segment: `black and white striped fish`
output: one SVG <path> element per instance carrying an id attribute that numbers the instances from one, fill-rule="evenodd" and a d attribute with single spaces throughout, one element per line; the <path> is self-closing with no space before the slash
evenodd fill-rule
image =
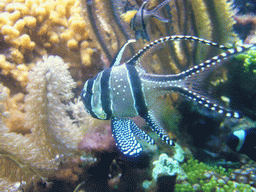
<path id="1" fill-rule="evenodd" d="M 147 0 L 143 2 L 143 3 L 136 14 L 135 15 L 132 19 L 130 24 L 131 28 L 131 29 L 135 31 L 135 36 L 137 40 L 141 38 L 144 39 L 145 39 L 149 42 L 150 38 L 147 32 L 147 25 L 150 19 L 150 18 L 154 17 L 163 22 L 168 22 L 169 20 L 164 18 L 162 15 L 162 10 L 166 4 L 167 5 L 170 1 L 171 0 L 166 0 L 164 1 L 155 8 L 154 9 L 149 11 L 149 10 L 146 9 L 146 5 L 148 4 L 148 0 Z"/>
<path id="2" fill-rule="evenodd" d="M 124 155 L 133 156 L 137 156 L 142 152 L 142 148 L 136 137 L 146 140 L 149 144 L 154 144 L 154 140 L 152 139 L 131 120 L 130 117 L 141 116 L 146 121 L 153 131 L 157 133 L 162 140 L 171 145 L 175 145 L 165 131 L 154 114 L 152 108 L 156 100 L 159 96 L 168 94 L 172 92 L 178 92 L 190 99 L 212 110 L 229 117 L 240 118 L 240 114 L 217 104 L 205 96 L 200 90 L 203 78 L 211 71 L 221 65 L 225 59 L 236 54 L 243 52 L 251 47 L 239 46 L 235 48 L 228 48 L 222 45 L 192 36 L 169 36 L 159 39 L 149 44 L 142 49 L 127 62 L 123 64 L 120 63 L 125 47 L 131 42 L 136 40 L 129 40 L 120 50 L 115 59 L 109 68 L 99 73 L 93 78 L 86 82 L 82 91 L 81 96 L 88 113 L 94 118 L 106 120 L 111 118 L 112 133 L 118 147 Z M 196 41 L 225 50 L 223 53 L 178 74 L 163 75 L 147 73 L 137 64 L 145 52 L 164 42 L 178 40 Z"/>
<path id="3" fill-rule="evenodd" d="M 228 135 L 226 139 L 226 143 L 231 149 L 236 151 L 237 152 L 245 154 L 253 160 L 256 161 L 256 129 L 255 127 L 244 130 L 239 130 L 235 131 L 229 135 Z"/>

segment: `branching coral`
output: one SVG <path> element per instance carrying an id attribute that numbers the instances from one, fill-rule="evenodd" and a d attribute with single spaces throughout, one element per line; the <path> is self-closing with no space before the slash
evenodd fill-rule
<path id="1" fill-rule="evenodd" d="M 74 49 L 78 49 L 78 42 L 88 39 L 88 33 L 86 32 L 85 23 L 81 15 L 81 10 L 79 6 L 79 1 L 74 0 L 54 1 L 56 0 L 40 1 L 24 0 L 16 2 L 17 1 L 10 1 L 2 0 L 2 2 L 6 4 L 2 9 L 2 13 L 0 15 L 0 22 L 1 32 L 6 42 L 11 44 L 23 54 L 28 51 L 31 52 L 36 47 L 37 43 L 42 44 L 47 47 L 57 44 L 62 40 L 67 41 L 67 47 Z M 55 29 L 54 28 L 62 25 L 63 29 L 59 28 Z M 42 42 L 40 42 L 34 37 L 38 37 Z"/>
<path id="2" fill-rule="evenodd" d="M 91 64 L 91 57 L 95 50 L 91 48 L 91 44 L 85 47 L 80 45 L 88 44 L 89 36 L 85 21 L 82 15 L 82 11 L 79 0 L 42 0 L 44 1 L 22 0 L 18 1 L 12 0 L 1 0 L 0 21 L 0 30 L 2 45 L 1 51 L 5 53 L 0 58 L 1 62 L 0 67 L 4 76 L 11 75 L 16 81 L 20 82 L 23 88 L 28 84 L 27 77 L 28 72 L 31 68 L 30 63 L 34 63 L 40 56 L 47 54 L 57 54 L 63 57 L 66 61 L 70 61 L 71 57 L 73 60 L 72 64 L 77 67 L 78 62 L 81 69 L 82 65 L 79 63 L 82 59 L 82 64 L 89 65 Z"/>

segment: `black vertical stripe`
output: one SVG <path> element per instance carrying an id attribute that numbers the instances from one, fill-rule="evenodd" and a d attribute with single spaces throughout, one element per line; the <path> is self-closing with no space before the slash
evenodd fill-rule
<path id="1" fill-rule="evenodd" d="M 141 83 L 140 78 L 136 69 L 133 65 L 126 64 L 126 67 L 128 71 L 129 77 L 131 84 L 132 89 L 135 101 L 135 106 L 138 113 L 141 117 L 146 118 L 147 114 L 147 109 L 144 98 L 142 91 Z"/>
<path id="2" fill-rule="evenodd" d="M 92 117 L 97 118 L 98 120 L 97 114 L 96 116 L 92 110 L 91 102 L 92 96 L 92 89 L 94 81 L 97 76 L 96 76 L 93 78 L 88 80 L 88 84 L 87 85 L 86 90 L 84 89 L 81 94 L 82 100 L 87 110 L 88 110 Z M 84 93 L 85 92 L 86 92 L 85 97 L 83 97 Z"/>
<path id="3" fill-rule="evenodd" d="M 103 72 L 101 79 L 101 97 L 102 107 L 104 111 L 107 115 L 106 119 L 110 119 L 112 115 L 112 113 L 110 105 L 110 99 L 109 84 L 109 80 L 111 72 L 111 68 L 107 69 Z"/>

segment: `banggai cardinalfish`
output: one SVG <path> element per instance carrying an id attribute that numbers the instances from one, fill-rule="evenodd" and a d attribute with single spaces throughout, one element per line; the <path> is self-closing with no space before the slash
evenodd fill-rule
<path id="1" fill-rule="evenodd" d="M 130 43 L 136 40 L 129 40 L 120 50 L 109 68 L 99 73 L 93 78 L 88 80 L 85 84 L 81 94 L 82 100 L 89 114 L 95 118 L 105 120 L 111 119 L 112 133 L 118 147 L 122 153 L 128 156 L 137 156 L 142 152 L 142 148 L 136 137 L 146 140 L 149 144 L 154 144 L 154 140 L 152 139 L 129 118 L 140 115 L 144 119 L 154 132 L 158 134 L 160 138 L 168 144 L 174 145 L 173 141 L 170 139 L 159 121 L 154 114 L 152 109 L 155 102 L 162 95 L 166 95 L 174 92 L 178 92 L 191 100 L 195 101 L 199 104 L 228 117 L 240 118 L 240 114 L 217 104 L 205 96 L 199 89 L 203 79 L 214 69 L 222 65 L 223 61 L 229 57 L 242 52 L 252 47 L 253 45 L 247 46 L 239 46 L 235 48 L 228 48 L 222 45 L 206 40 L 192 36 L 169 36 L 153 41 L 142 49 L 124 64 L 120 64 L 125 47 Z M 148 51 L 154 47 L 162 44 L 168 41 L 173 41 L 176 40 L 197 41 L 226 51 L 223 53 L 178 74 L 174 74 L 164 75 L 147 73 L 138 63 L 140 58 Z"/>

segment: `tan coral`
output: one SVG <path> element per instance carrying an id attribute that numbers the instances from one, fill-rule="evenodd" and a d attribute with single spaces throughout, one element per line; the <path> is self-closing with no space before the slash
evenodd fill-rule
<path id="1" fill-rule="evenodd" d="M 1 84 L 0 85 L 0 92 L 1 96 L 0 101 L 1 114 L 2 118 L 3 121 L 8 128 L 10 132 L 14 132 L 24 134 L 30 133 L 30 129 L 26 127 L 25 126 L 25 116 L 24 109 L 23 100 L 24 102 L 24 95 L 23 93 L 19 93 L 12 96 L 10 96 L 10 90 L 6 87 Z"/>
<path id="2" fill-rule="evenodd" d="M 22 112 L 18 110 L 11 110 L 10 112 L 10 116 L 7 120 L 6 118 L 6 125 L 9 129 L 9 132 L 13 132 L 25 135 L 31 132 L 29 128 L 25 127 L 25 113 Z"/>
<path id="3" fill-rule="evenodd" d="M 7 42 L 10 43 L 16 47 L 23 49 L 27 49 L 33 51 L 36 45 L 26 44 L 22 46 L 22 43 L 18 44 L 16 39 L 23 35 L 29 35 L 31 40 L 33 35 L 47 35 L 47 32 L 52 32 L 57 33 L 61 38 L 67 42 L 67 47 L 77 49 L 78 47 L 75 42 L 76 39 L 77 42 L 88 39 L 88 35 L 86 32 L 86 24 L 83 17 L 81 15 L 80 0 L 47 0 L 39 1 L 23 0 L 12 2 L 14 1 L 4 0 L 1 1 L 6 4 L 1 4 L 0 8 L 5 10 L 0 14 L 0 27 L 2 35 L 4 35 Z M 60 43 L 56 35 L 51 37 L 51 33 L 47 38 L 42 39 L 46 41 L 41 43 L 51 47 L 48 43 L 53 44 Z M 80 35 L 76 36 L 70 35 L 66 36 L 60 34 L 68 32 L 64 30 L 60 31 L 59 30 L 55 31 L 55 26 L 59 26 L 65 29 L 69 30 L 68 34 L 74 34 L 78 33 Z"/>
<path id="4" fill-rule="evenodd" d="M 21 64 L 19 65 L 14 69 L 11 71 L 11 73 L 15 79 L 19 82 L 20 82 L 21 86 L 25 88 L 28 82 L 28 78 L 27 78 L 29 70 L 30 70 L 30 67 L 29 67 L 24 64 Z"/>
<path id="5" fill-rule="evenodd" d="M 82 9 L 80 5 L 80 0 L 11 0 L 0 0 L 0 33 L 3 37 L 6 45 L 10 47 L 7 57 L 0 65 L 3 75 L 8 75 L 12 71 L 11 75 L 21 83 L 22 87 L 26 86 L 26 76 L 27 72 L 21 72 L 17 64 L 25 64 L 36 56 L 33 51 L 42 49 L 46 49 L 45 53 L 52 54 L 48 51 L 57 47 L 54 53 L 61 51 L 60 55 L 69 50 L 79 51 L 81 42 L 89 39 L 89 34 L 86 27 L 86 23 L 82 13 Z M 89 63 L 91 60 L 91 54 L 86 54 Z"/>
<path id="6" fill-rule="evenodd" d="M 15 65 L 10 63 L 11 62 L 6 61 L 6 59 L 5 55 L 1 54 L 0 57 L 0 67 L 2 70 L 1 74 L 2 73 L 4 75 L 8 75 L 12 69 L 13 70 L 15 67 Z"/>

